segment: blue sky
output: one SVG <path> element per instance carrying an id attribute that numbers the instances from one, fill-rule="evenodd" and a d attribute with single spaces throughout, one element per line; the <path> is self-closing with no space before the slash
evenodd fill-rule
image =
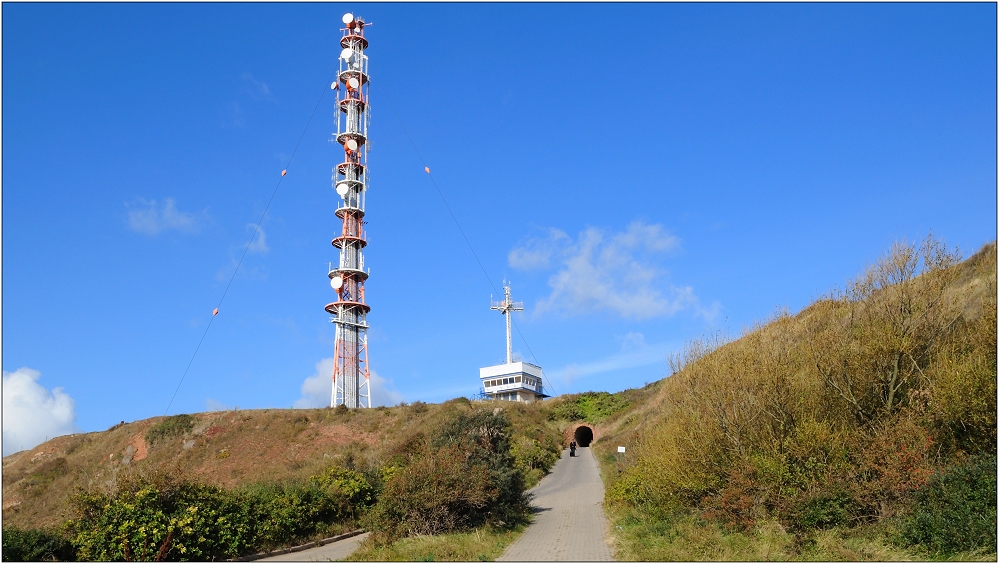
<path id="1" fill-rule="evenodd" d="M 290 165 L 289 159 L 336 65 L 341 14 L 349 11 L 366 18 L 373 88 L 368 216 L 370 358 L 380 402 L 438 401 L 478 391 L 478 368 L 504 359 L 504 320 L 487 306 L 504 278 L 527 309 L 514 318 L 528 344 L 515 335 L 514 352 L 542 365 L 554 393 L 628 389 L 665 376 L 665 355 L 710 330 L 737 333 L 783 306 L 794 312 L 853 277 L 898 238 L 918 239 L 931 232 L 967 255 L 996 236 L 996 6 L 984 4 L 3 4 L 2 332 L 5 455 L 58 432 L 102 430 L 119 421 L 162 416 L 283 168 L 289 170 L 261 227 L 265 237 L 251 248 L 169 412 L 312 405 L 324 395 L 334 331 L 322 306 L 333 299 L 325 268 L 338 257 L 329 242 L 338 228 L 329 171 L 342 155 L 328 140 L 334 127 L 332 97 L 325 95 Z M 490 286 L 422 167 L 427 163 L 496 289 Z"/>

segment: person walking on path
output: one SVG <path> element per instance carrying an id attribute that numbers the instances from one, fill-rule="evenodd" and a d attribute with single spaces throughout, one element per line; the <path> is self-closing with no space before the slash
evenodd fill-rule
<path id="1" fill-rule="evenodd" d="M 570 457 L 575 457 L 575 453 L 577 445 L 576 445 L 575 441 L 571 441 L 569 445 L 569 453 Z"/>
<path id="2" fill-rule="evenodd" d="M 606 542 L 607 522 L 602 506 L 604 490 L 596 459 L 589 448 L 581 448 L 578 456 L 572 463 L 564 453 L 552 470 L 531 492 L 534 496 L 532 503 L 534 514 L 533 522 L 519 539 L 512 543 L 497 560 L 502 561 L 613 561 L 613 552 Z"/>

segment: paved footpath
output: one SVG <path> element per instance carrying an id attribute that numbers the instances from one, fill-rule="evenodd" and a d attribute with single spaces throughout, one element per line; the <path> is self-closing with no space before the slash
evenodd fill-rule
<path id="1" fill-rule="evenodd" d="M 370 533 L 364 533 L 359 535 L 317 547 L 262 559 L 258 561 L 323 562 L 340 560 L 345 558 L 352 554 L 358 547 L 362 541 L 368 537 Z"/>
<path id="2" fill-rule="evenodd" d="M 603 510 L 604 489 L 596 460 L 590 448 L 578 448 L 576 457 L 570 458 L 566 450 L 550 473 L 530 492 L 535 494 L 532 504 L 535 512 L 533 522 L 521 537 L 507 548 L 497 561 L 613 561 L 613 554 L 606 542 L 607 522 Z"/>

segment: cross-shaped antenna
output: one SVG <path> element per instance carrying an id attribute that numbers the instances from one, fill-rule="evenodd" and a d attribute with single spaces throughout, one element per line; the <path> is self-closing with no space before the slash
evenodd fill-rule
<path id="1" fill-rule="evenodd" d="M 511 288 L 509 283 L 504 280 L 504 291 L 505 297 L 503 301 L 499 302 L 493 302 L 491 298 L 491 305 L 490 309 L 500 311 L 506 318 L 506 364 L 512 363 L 512 347 L 511 324 L 511 311 L 524 311 L 523 302 L 513 302 L 511 295 Z"/>

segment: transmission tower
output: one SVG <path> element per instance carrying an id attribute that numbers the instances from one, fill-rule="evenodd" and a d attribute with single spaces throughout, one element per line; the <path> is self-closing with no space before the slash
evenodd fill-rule
<path id="1" fill-rule="evenodd" d="M 367 244 L 363 227 L 366 199 L 369 108 L 368 103 L 369 82 L 368 59 L 364 52 L 369 45 L 364 33 L 365 21 L 349 13 L 342 16 L 343 23 L 338 77 L 331 87 L 336 91 L 337 108 L 335 112 L 337 127 L 335 140 L 344 148 L 344 160 L 333 169 L 332 183 L 341 199 L 335 213 L 342 221 L 342 232 L 332 240 L 332 245 L 340 250 L 338 267 L 330 266 L 328 274 L 332 288 L 337 292 L 337 300 L 324 306 L 336 328 L 331 406 L 344 405 L 349 408 L 371 407 L 371 393 L 366 332 L 367 328 L 366 317 L 370 309 L 365 300 L 364 286 L 369 274 L 364 268 L 363 250 Z"/>

